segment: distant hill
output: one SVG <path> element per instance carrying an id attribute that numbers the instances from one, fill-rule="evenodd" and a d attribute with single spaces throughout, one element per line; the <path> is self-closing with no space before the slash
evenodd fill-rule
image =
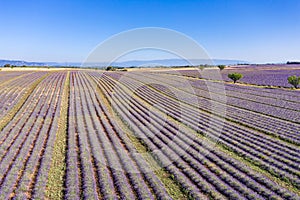
<path id="1" fill-rule="evenodd" d="M 28 66 L 45 66 L 45 63 L 37 62 L 30 62 L 18 60 L 0 60 L 0 66 L 4 66 L 6 64 L 14 65 L 19 66 L 25 65 Z"/>
<path id="2" fill-rule="evenodd" d="M 233 65 L 241 63 L 250 63 L 246 61 L 236 60 L 214 59 L 213 60 L 199 59 L 191 59 L 187 61 L 186 61 L 182 59 L 163 59 L 161 60 L 137 60 L 121 62 L 116 62 L 110 63 L 106 62 L 94 63 L 85 63 L 83 67 L 105 67 L 109 65 L 116 66 L 125 67 L 129 67 L 133 66 L 138 67 L 143 67 L 166 66 L 181 66 L 192 65 L 211 64 L 218 65 L 222 64 L 225 65 Z M 70 66 L 81 67 L 83 63 L 75 62 L 62 63 L 58 62 L 30 62 L 18 60 L 0 60 L 0 66 L 5 66 L 3 65 L 8 64 L 18 66 L 24 66 L 22 65 L 31 66 L 53 66 L 51 67 L 57 66 L 55 67 L 64 66 Z"/>

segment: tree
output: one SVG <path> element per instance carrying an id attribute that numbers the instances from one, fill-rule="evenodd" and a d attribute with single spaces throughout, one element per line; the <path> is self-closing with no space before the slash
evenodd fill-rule
<path id="1" fill-rule="evenodd" d="M 295 88 L 296 89 L 297 89 L 299 84 L 300 84 L 300 76 L 298 77 L 295 75 L 288 77 L 288 83 L 294 86 Z"/>
<path id="2" fill-rule="evenodd" d="M 108 66 L 106 69 L 106 71 L 115 71 L 115 68 L 111 66 Z"/>
<path id="3" fill-rule="evenodd" d="M 201 71 L 203 71 L 205 67 L 206 66 L 200 65 L 199 67 Z"/>
<path id="4" fill-rule="evenodd" d="M 228 74 L 228 78 L 232 79 L 234 82 L 235 84 L 239 79 L 243 78 L 243 75 L 239 73 L 230 73 L 232 74 Z"/>
<path id="5" fill-rule="evenodd" d="M 221 71 L 222 70 L 226 68 L 226 65 L 218 65 L 218 67 Z"/>
<path id="6" fill-rule="evenodd" d="M 287 64 L 300 64 L 300 62 L 298 61 L 288 61 Z"/>
<path id="7" fill-rule="evenodd" d="M 4 67 L 11 67 L 11 65 L 9 64 L 5 64 Z"/>

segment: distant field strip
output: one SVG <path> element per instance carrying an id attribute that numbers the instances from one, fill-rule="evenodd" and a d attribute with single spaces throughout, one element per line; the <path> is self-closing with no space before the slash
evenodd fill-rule
<path id="1" fill-rule="evenodd" d="M 225 84 L 226 89 L 232 88 L 230 89 L 238 90 L 242 93 L 253 93 L 258 96 L 266 96 L 273 97 L 277 99 L 283 99 L 289 101 L 295 101 L 300 100 L 300 99 L 299 95 L 300 93 L 299 89 L 298 91 L 288 89 L 269 87 L 270 86 L 249 85 L 243 83 L 241 84 L 238 83 L 234 85 L 232 81 L 226 82 L 224 80 L 220 80 L 208 79 L 209 77 L 212 72 L 208 73 L 207 74 L 206 73 L 205 69 L 204 71 L 194 70 L 181 70 L 179 71 L 175 70 L 171 70 L 169 71 L 165 71 L 151 72 L 149 73 L 156 74 L 168 75 L 177 76 L 182 76 L 190 80 L 199 81 L 207 81 L 220 82 Z M 205 78 L 200 74 L 203 73 L 207 76 L 209 76 Z M 220 72 L 214 70 L 213 73 L 218 73 Z M 293 74 L 292 71 L 291 74 Z"/>

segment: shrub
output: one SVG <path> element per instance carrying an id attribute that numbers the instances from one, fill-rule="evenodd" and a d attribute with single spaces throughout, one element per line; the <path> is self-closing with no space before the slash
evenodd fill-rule
<path id="1" fill-rule="evenodd" d="M 224 65 L 218 65 L 218 68 L 221 70 L 225 69 L 227 67 Z"/>
<path id="2" fill-rule="evenodd" d="M 243 75 L 239 73 L 230 73 L 232 74 L 228 74 L 228 78 L 232 79 L 234 82 L 235 83 L 240 79 L 244 76 Z"/>
<path id="3" fill-rule="evenodd" d="M 4 67 L 11 67 L 11 65 L 9 64 L 5 64 Z"/>
<path id="4" fill-rule="evenodd" d="M 288 77 L 288 83 L 292 85 L 297 89 L 299 84 L 300 84 L 300 76 L 298 77 L 295 75 Z"/>

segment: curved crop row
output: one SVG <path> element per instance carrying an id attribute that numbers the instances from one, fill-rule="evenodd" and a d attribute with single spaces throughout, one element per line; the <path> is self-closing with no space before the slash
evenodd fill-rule
<path id="1" fill-rule="evenodd" d="M 294 103 L 288 102 L 282 106 L 282 101 L 277 101 L 269 98 L 267 99 L 235 92 L 226 90 L 227 104 L 231 105 L 245 109 L 250 110 L 271 116 L 278 118 L 295 122 L 300 122 L 299 115 L 299 103 Z M 218 93 L 219 88 L 224 86 L 224 84 L 216 82 L 215 83 L 207 82 L 202 81 L 192 82 L 181 77 L 191 88 L 192 86 L 194 91 L 198 95 L 204 98 L 210 98 L 210 95 L 215 94 L 224 95 L 222 92 Z M 143 73 L 143 75 L 152 78 L 154 78 L 160 82 L 167 79 L 167 83 L 173 86 L 178 87 L 184 89 L 186 88 L 179 85 L 184 81 L 180 81 L 180 77 L 173 78 L 169 76 L 156 75 L 148 73 Z M 207 88 L 207 84 L 209 84 L 210 88 Z M 285 114 L 289 112 L 289 115 Z"/>
<path id="2" fill-rule="evenodd" d="M 163 80 L 153 76 L 151 76 L 150 80 L 157 80 L 161 81 L 161 84 L 166 85 L 176 90 L 176 94 L 182 98 L 178 99 L 192 106 L 197 106 L 199 108 L 207 112 L 212 112 L 212 106 L 226 106 L 226 118 L 231 120 L 242 124 L 255 129 L 260 130 L 267 133 L 267 134 L 271 134 L 283 139 L 289 141 L 293 143 L 300 144 L 300 140 L 298 134 L 300 130 L 300 125 L 271 117 L 260 114 L 250 110 L 242 109 L 229 105 L 224 102 L 224 97 L 220 96 L 220 101 L 216 101 L 219 96 L 215 95 L 212 100 L 210 97 L 204 97 L 202 92 L 197 92 L 197 98 L 193 92 L 186 91 L 186 85 L 181 86 L 174 81 L 171 82 L 165 79 Z M 143 79 L 137 78 L 141 76 L 131 75 L 129 76 L 138 81 L 142 81 L 147 80 L 144 76 Z M 195 98 L 199 99 L 195 105 Z M 289 113 L 287 110 L 285 114 Z M 180 88 L 180 90 L 177 89 Z"/>
<path id="3" fill-rule="evenodd" d="M 153 199 L 155 195 L 161 198 L 168 196 L 161 185 L 158 179 L 148 173 L 144 173 L 142 169 L 143 160 L 137 161 L 137 157 L 133 157 L 128 150 L 133 148 L 128 142 L 124 141 L 124 135 L 120 132 L 116 132 L 116 126 L 107 116 L 108 112 L 101 103 L 92 85 L 84 75 L 79 73 L 71 73 L 71 84 L 74 88 L 70 96 L 70 119 L 77 120 L 78 126 L 70 127 L 78 132 L 76 143 L 74 136 L 70 136 L 74 139 L 69 141 L 67 161 L 67 178 L 66 182 L 67 188 L 66 199 L 77 199 L 81 196 L 88 198 L 90 197 L 94 199 L 103 198 L 105 199 L 118 197 L 127 199 L 144 198 L 149 198 Z M 149 183 L 156 191 L 152 194 Z M 73 152 L 78 144 L 79 152 Z M 80 166 L 78 170 L 74 166 Z M 75 123 L 69 121 L 70 125 Z M 74 100 L 75 96 L 79 97 Z M 69 134 L 73 134 L 71 131 Z"/>
<path id="4" fill-rule="evenodd" d="M 168 114 L 174 118 L 188 125 L 194 129 L 212 138 L 216 139 L 223 144 L 229 147 L 237 153 L 246 158 L 248 158 L 254 163 L 262 167 L 274 175 L 286 178 L 290 181 L 297 187 L 299 187 L 299 165 L 293 162 L 298 161 L 299 163 L 299 150 L 295 149 L 291 151 L 292 146 L 281 145 L 287 148 L 280 148 L 283 150 L 273 152 L 273 149 L 265 150 L 266 143 L 261 142 L 261 148 L 259 149 L 252 145 L 256 134 L 259 141 L 261 135 L 247 129 L 243 131 L 244 129 L 228 122 L 224 124 L 222 134 L 218 134 L 218 129 L 214 128 L 218 126 L 218 119 L 210 116 L 206 117 L 208 121 L 202 122 L 196 119 L 200 116 L 201 120 L 206 118 L 201 113 L 193 114 L 193 110 L 191 109 L 185 114 L 184 112 L 177 114 L 178 107 L 174 106 L 175 102 L 146 87 L 144 89 L 148 89 L 144 92 L 139 91 L 139 96 L 145 100 L 157 105 L 158 104 L 164 105 L 164 109 L 168 110 Z M 214 125 L 207 129 L 207 124 L 214 123 Z M 135 83 L 131 80 L 127 80 L 129 85 Z M 253 137 L 248 139 L 243 135 L 250 135 L 247 137 Z M 121 82 L 126 83 L 125 78 Z M 295 156 L 289 156 L 290 152 Z M 267 141 L 272 138 L 267 138 Z M 185 105 L 179 105 L 182 107 Z"/>
<path id="5" fill-rule="evenodd" d="M 224 87 L 226 91 L 226 96 L 229 97 L 229 101 L 236 100 L 234 99 L 240 100 L 244 100 L 253 101 L 253 102 L 272 106 L 282 108 L 293 111 L 300 111 L 299 103 L 296 98 L 295 101 L 287 101 L 284 99 L 287 95 L 283 96 L 282 98 L 278 98 L 278 94 L 271 97 L 263 93 L 263 88 L 255 88 L 261 90 L 256 93 L 249 91 L 250 86 L 245 86 L 242 88 L 238 85 L 233 84 L 219 83 L 223 87 Z M 158 74 L 154 72 L 150 73 L 143 73 L 143 75 L 153 75 L 157 77 L 164 78 L 168 80 L 177 81 L 184 78 L 186 82 L 192 87 L 201 90 L 199 91 L 207 92 L 208 88 L 207 89 L 207 84 L 211 80 L 195 79 L 189 79 L 184 77 L 179 74 L 174 74 L 173 76 L 170 74 Z M 211 92 L 219 92 L 218 91 L 219 84 L 211 84 L 212 88 Z M 285 91 L 281 91 L 281 95 L 283 95 Z M 214 91 L 214 87 L 216 90 Z M 273 94 L 275 93 L 270 93 Z"/>
<path id="6" fill-rule="evenodd" d="M 157 120 L 154 124 L 153 120 L 151 124 L 147 123 L 147 115 L 143 114 L 148 110 L 139 110 L 143 105 L 139 104 L 140 108 L 138 109 L 135 101 L 130 101 L 130 97 L 123 96 L 117 96 L 123 93 L 118 90 L 112 99 L 118 101 L 114 105 L 118 106 L 118 110 L 123 117 L 127 119 L 127 120 L 135 131 L 135 134 L 146 134 L 147 138 L 145 135 L 140 135 L 140 138 L 142 138 L 144 143 L 146 143 L 149 148 L 155 152 L 154 150 L 158 148 L 167 150 L 163 152 L 157 151 L 157 157 L 161 162 L 165 162 L 171 159 L 179 169 L 183 170 L 187 170 L 189 165 L 192 169 L 188 170 L 189 174 L 186 175 L 193 181 L 196 181 L 192 177 L 198 174 L 198 179 L 200 174 L 206 181 L 202 182 L 203 186 L 197 185 L 196 188 L 199 187 L 203 190 L 202 191 L 207 193 L 207 191 L 209 195 L 217 195 L 210 192 L 214 190 L 209 185 L 213 184 L 217 191 L 226 196 L 230 196 L 233 198 L 240 194 L 252 196 L 258 195 L 242 189 L 242 187 L 237 185 L 241 184 L 239 181 L 235 182 L 233 178 L 229 176 L 224 175 L 223 181 L 226 180 L 230 186 L 221 185 L 216 182 L 219 178 L 209 175 L 209 173 L 216 173 L 218 170 L 212 166 L 212 170 L 208 173 L 205 168 L 199 168 L 204 161 L 199 158 L 192 157 L 196 154 L 194 153 L 199 151 L 199 146 L 197 150 L 197 145 L 190 143 L 191 146 L 196 148 L 195 152 L 191 151 L 186 155 L 187 152 L 179 149 L 184 145 L 189 144 L 187 141 L 189 141 L 186 137 L 187 132 L 180 135 L 185 139 L 184 143 L 176 138 L 170 134 L 171 127 L 168 128 L 158 124 L 160 120 Z M 109 85 L 114 85 L 103 77 L 100 78 L 95 75 L 91 74 L 98 82 L 99 80 L 99 86 L 104 90 L 105 86 L 107 89 L 105 94 L 110 96 Z M 138 125 L 141 123 L 145 125 L 144 129 L 140 129 Z M 173 147 L 172 137 L 176 141 L 178 146 L 174 145 Z M 185 168 L 183 163 L 178 161 L 182 160 L 188 163 Z M 181 155 L 181 159 L 177 156 L 173 155 L 172 151 L 177 153 L 177 155 Z M 172 167 L 172 173 L 177 173 L 173 165 Z M 193 139 L 196 137 L 190 136 L 190 142 L 195 140 Z M 198 169 L 195 175 L 192 168 Z M 174 129 L 172 134 L 178 135 Z M 168 142 L 172 142 L 172 146 L 168 146 Z M 122 103 L 126 99 L 126 104 Z M 205 187 L 205 182 L 210 182 L 206 185 Z M 290 196 L 288 192 L 284 194 Z M 154 134 L 159 134 L 156 136 L 152 135 Z M 156 148 L 152 145 L 156 144 Z M 239 191 L 237 193 L 232 191 Z M 147 140 L 148 137 L 151 140 Z M 204 188 L 208 188 L 205 191 Z M 149 132 L 146 131 L 148 128 Z M 153 116 L 150 117 L 153 119 Z M 132 123 L 129 121 L 132 120 Z M 172 148 L 169 150 L 166 149 Z M 159 132 L 163 131 L 163 133 Z M 199 141 L 201 145 L 201 141 Z M 273 183 L 273 187 L 275 186 Z M 196 159 L 197 161 L 193 160 Z M 223 189 L 228 188 L 225 190 Z"/>

